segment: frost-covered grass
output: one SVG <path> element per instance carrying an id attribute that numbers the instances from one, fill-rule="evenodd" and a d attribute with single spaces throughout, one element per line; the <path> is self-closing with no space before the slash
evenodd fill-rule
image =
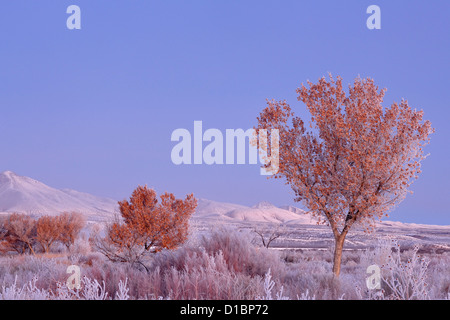
<path id="1" fill-rule="evenodd" d="M 418 248 L 400 251 L 396 240 L 381 241 L 372 249 L 364 251 L 344 252 L 341 276 L 337 280 L 331 273 L 331 251 L 308 251 L 302 252 L 273 250 L 254 245 L 250 234 L 233 229 L 219 228 L 207 234 L 192 238 L 185 245 L 174 251 L 164 251 L 150 257 L 145 263 L 147 269 L 120 263 L 113 263 L 97 252 L 93 252 L 85 241 L 79 242 L 71 252 L 36 255 L 0 255 L 0 299 L 91 299 L 222 299 L 299 299 L 303 300 L 320 299 L 448 299 L 450 295 L 450 253 L 419 254 Z M 366 268 L 374 263 L 381 267 L 381 290 L 368 290 L 366 286 Z M 71 263 L 81 267 L 81 289 L 69 290 L 66 285 L 67 276 L 66 270 Z"/>

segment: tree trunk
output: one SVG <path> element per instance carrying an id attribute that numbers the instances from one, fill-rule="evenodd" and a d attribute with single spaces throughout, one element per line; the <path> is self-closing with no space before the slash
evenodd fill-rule
<path id="1" fill-rule="evenodd" d="M 341 262 L 342 254 L 345 238 L 345 234 L 341 234 L 340 236 L 335 239 L 335 246 L 333 264 L 333 272 L 335 276 L 335 277 L 339 277 L 341 268 Z"/>
<path id="2" fill-rule="evenodd" d="M 35 255 L 35 252 L 31 243 L 27 243 L 28 247 L 33 255 Z"/>

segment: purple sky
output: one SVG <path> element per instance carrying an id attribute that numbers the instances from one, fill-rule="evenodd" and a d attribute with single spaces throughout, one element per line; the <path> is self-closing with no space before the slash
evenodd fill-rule
<path id="1" fill-rule="evenodd" d="M 128 196 L 138 184 L 148 184 L 160 192 L 168 190 L 179 196 L 192 192 L 198 197 L 250 205 L 266 200 L 278 205 L 293 204 L 290 187 L 261 176 L 257 165 L 175 166 L 169 156 L 175 143 L 170 141 L 172 131 L 178 128 L 193 130 L 193 120 L 202 120 L 204 129 L 252 128 L 267 99 L 286 99 L 298 114 L 305 115 L 305 106 L 296 100 L 295 89 L 308 80 L 315 81 L 329 72 L 342 76 L 347 84 L 357 76 L 374 78 L 377 85 L 387 88 L 386 106 L 405 97 L 413 107 L 425 110 L 425 118 L 431 120 L 436 131 L 426 151 L 432 154 L 423 164 L 423 173 L 413 186 L 413 193 L 391 215 L 391 220 L 450 225 L 449 108 L 450 1 L 249 1 L 135 1 L 75 0 L 67 1 L 24 1 L 3 1 L 0 7 L 0 131 L 0 171 L 8 170 L 37 179 L 53 187 L 70 188 L 120 200 Z M 72 4 L 80 5 L 82 15 L 82 30 L 68 30 L 66 8 Z M 381 30 L 368 30 L 366 8 L 373 3 L 381 7 Z"/>

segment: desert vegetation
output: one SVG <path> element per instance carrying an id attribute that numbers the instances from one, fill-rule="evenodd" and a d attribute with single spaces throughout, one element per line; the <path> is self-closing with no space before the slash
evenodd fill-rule
<path id="1" fill-rule="evenodd" d="M 56 247 L 52 247 L 51 254 L 3 254 L 0 258 L 0 299 L 219 299 L 223 300 L 230 299 L 448 299 L 450 290 L 450 252 L 434 253 L 419 253 L 418 248 L 401 248 L 395 239 L 376 241 L 373 247 L 359 252 L 344 252 L 340 278 L 332 274 L 333 254 L 328 251 L 276 250 L 255 244 L 253 234 L 246 230 L 221 226 L 204 233 L 192 232 L 187 241 L 173 250 L 164 249 L 150 255 L 145 268 L 137 264 L 113 262 L 91 246 L 88 239 L 78 238 L 68 251 L 56 253 Z M 381 290 L 368 290 L 366 284 L 366 267 L 375 263 L 381 267 Z M 82 278 L 81 290 L 70 290 L 66 285 L 68 265 L 80 265 Z"/>
<path id="2" fill-rule="evenodd" d="M 335 263 L 334 246 L 329 250 L 284 249 L 272 244 L 283 238 L 300 236 L 292 232 L 297 227 L 270 223 L 260 224 L 256 227 L 246 227 L 227 224 L 209 224 L 203 229 L 190 219 L 198 201 L 191 194 L 180 200 L 167 192 L 158 198 L 154 190 L 139 185 L 129 199 L 120 202 L 120 215 L 104 225 L 87 225 L 81 214 L 63 213 L 59 215 L 34 217 L 16 213 L 2 217 L 0 225 L 0 299 L 96 300 L 161 299 L 218 299 L 223 300 L 286 299 L 391 299 L 395 300 L 426 299 L 450 299 L 450 253 L 445 250 L 439 252 L 422 250 L 417 246 L 401 246 L 396 237 L 380 238 L 363 250 L 351 250 L 342 254 L 342 271 L 339 276 L 332 272 Z M 74 265 L 80 268 L 81 287 L 75 288 L 68 285 L 68 267 Z M 380 268 L 380 285 L 377 289 L 368 287 L 368 267 L 374 265 Z"/>
<path id="3" fill-rule="evenodd" d="M 25 254 L 29 253 L 34 255 L 38 252 L 42 252 L 49 253 L 53 244 L 58 243 L 64 245 L 68 251 L 78 237 L 86 222 L 84 218 L 81 214 L 73 212 L 66 212 L 55 216 L 45 215 L 35 218 L 26 214 L 15 213 L 4 216 L 0 216 L 0 252 L 7 253 L 12 251 L 21 254 Z"/>

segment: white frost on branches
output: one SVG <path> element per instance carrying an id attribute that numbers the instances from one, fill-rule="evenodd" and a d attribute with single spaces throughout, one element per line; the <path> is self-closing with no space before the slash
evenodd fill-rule
<path id="1" fill-rule="evenodd" d="M 9 286 L 2 285 L 0 292 L 0 300 L 106 300 L 110 299 L 109 294 L 106 290 L 105 282 L 103 280 L 101 285 L 96 279 L 91 279 L 85 276 L 81 279 L 81 288 L 78 290 L 69 289 L 65 284 L 58 282 L 55 292 L 50 290 L 40 289 L 36 286 L 37 277 L 35 277 L 25 285 L 21 287 L 17 285 L 17 276 L 14 282 Z M 128 300 L 130 297 L 128 293 L 129 291 L 127 284 L 128 279 L 125 279 L 125 281 L 119 280 L 119 288 L 115 295 L 115 300 Z"/>
<path id="2" fill-rule="evenodd" d="M 427 272 L 429 261 L 428 259 L 420 257 L 418 254 L 419 247 L 415 245 L 411 257 L 404 261 L 402 261 L 400 251 L 400 246 L 395 240 L 392 246 L 396 249 L 392 251 L 387 263 L 380 268 L 386 271 L 386 275 L 382 276 L 383 281 L 391 291 L 390 298 L 398 300 L 429 300 L 429 291 L 427 281 Z"/>

